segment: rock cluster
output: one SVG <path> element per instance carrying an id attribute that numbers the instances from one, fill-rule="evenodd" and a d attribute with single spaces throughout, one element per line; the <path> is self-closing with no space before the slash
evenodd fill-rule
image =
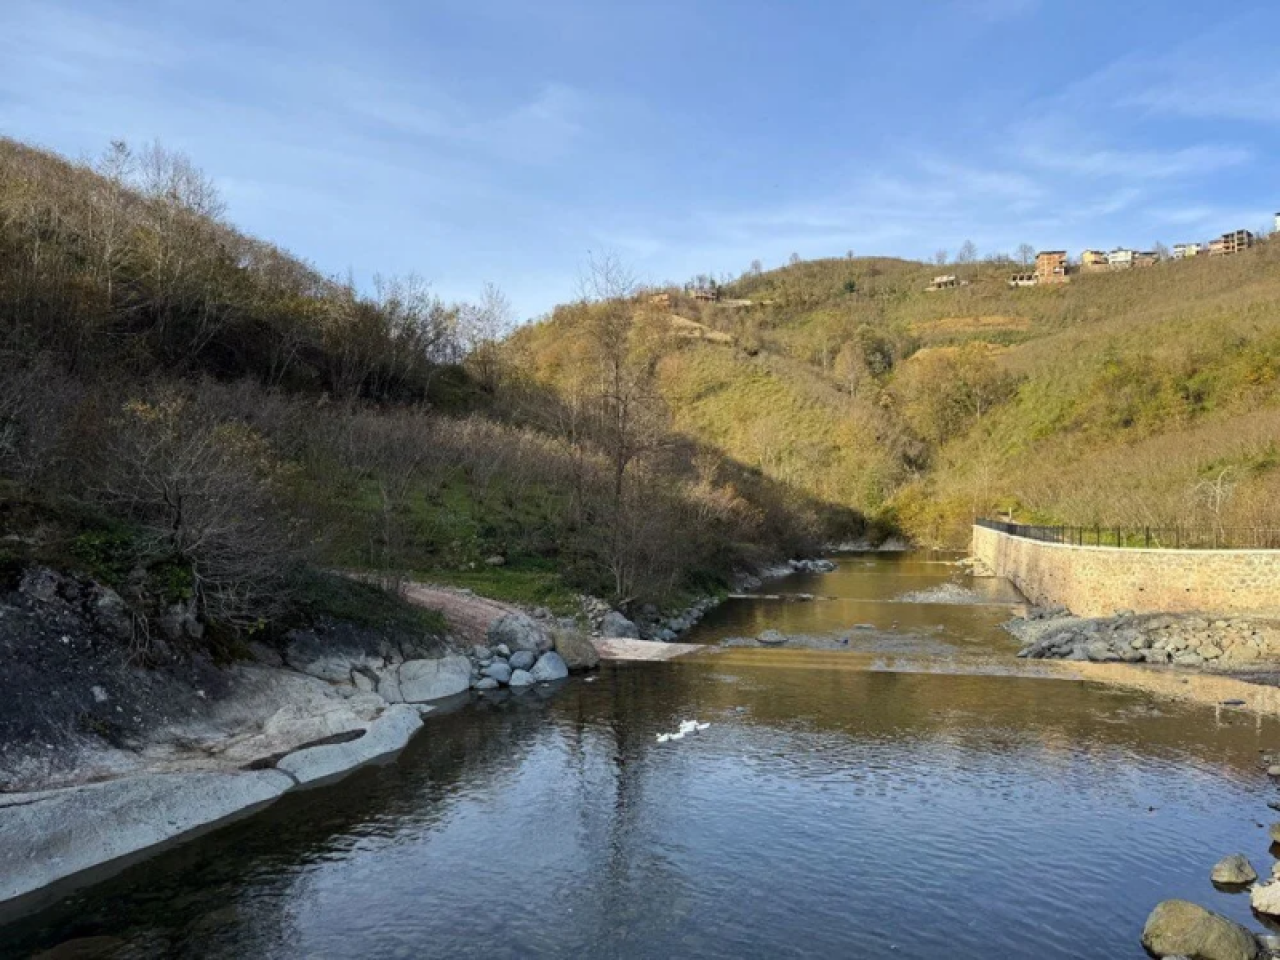
<path id="1" fill-rule="evenodd" d="M 469 652 L 469 686 L 479 692 L 490 691 L 506 687 L 515 690 L 525 689 L 539 683 L 558 681 L 569 677 L 570 667 L 563 654 L 552 648 L 559 635 L 568 635 L 572 632 L 565 624 L 555 631 L 556 636 L 537 621 L 522 613 L 515 613 L 496 620 L 489 628 L 487 644 L 473 646 Z M 562 644 L 582 670 L 597 665 L 598 657 L 592 660 L 573 639 L 563 639 Z"/>
<path id="2" fill-rule="evenodd" d="M 1163 958 L 1186 957 L 1202 960 L 1255 960 L 1260 955 L 1261 947 L 1256 937 L 1244 927 L 1226 918 L 1187 901 L 1174 899 L 1164 901 L 1157 905 L 1144 926 L 1141 944 L 1154 956 Z"/>
<path id="3" fill-rule="evenodd" d="M 1160 664 L 1192 667 L 1209 666 L 1237 667 L 1280 658 L 1280 625 L 1268 619 L 1238 617 L 1215 619 L 1200 616 L 1163 614 L 1139 616 L 1123 614 L 1108 618 L 1081 619 L 1055 612 L 1041 614 L 1007 624 L 1006 628 L 1026 644 L 1017 656 L 1030 659 L 1057 659 Z"/>

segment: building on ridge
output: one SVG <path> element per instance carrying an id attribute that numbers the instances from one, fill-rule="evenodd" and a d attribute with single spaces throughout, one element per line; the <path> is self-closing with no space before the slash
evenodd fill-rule
<path id="1" fill-rule="evenodd" d="M 1205 245 L 1194 242 L 1186 243 L 1175 244 L 1172 249 L 1172 255 L 1173 259 L 1184 259 L 1197 256 L 1205 252 Z"/>
<path id="2" fill-rule="evenodd" d="M 1080 259 L 1080 267 L 1082 272 L 1097 272 L 1109 269 L 1107 253 L 1099 250 L 1090 249 L 1082 252 Z"/>
<path id="3" fill-rule="evenodd" d="M 1131 269 L 1134 265 L 1134 261 L 1136 254 L 1135 250 L 1124 248 L 1117 248 L 1107 253 L 1108 268 L 1111 270 L 1124 270 Z"/>
<path id="4" fill-rule="evenodd" d="M 1062 283 L 1069 282 L 1068 267 L 1068 260 L 1066 251 L 1043 251 L 1037 254 L 1034 274 L 1038 283 Z"/>
<path id="5" fill-rule="evenodd" d="M 1237 230 L 1224 234 L 1210 243 L 1208 251 L 1211 256 L 1233 255 L 1247 249 L 1253 245 L 1255 238 L 1253 233 L 1247 230 Z"/>

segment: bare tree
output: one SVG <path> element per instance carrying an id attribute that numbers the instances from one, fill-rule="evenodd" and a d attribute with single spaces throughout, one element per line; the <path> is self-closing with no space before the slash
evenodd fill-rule
<path id="1" fill-rule="evenodd" d="M 1018 261 L 1024 266 L 1028 266 L 1033 263 L 1036 257 L 1036 249 L 1030 244 L 1025 242 L 1018 245 L 1016 254 Z"/>
<path id="2" fill-rule="evenodd" d="M 945 266 L 948 260 L 948 252 L 944 249 L 937 249 L 933 256 L 933 263 L 937 266 Z"/>
<path id="3" fill-rule="evenodd" d="M 965 240 L 956 256 L 956 263 L 961 264 L 971 264 L 977 261 L 978 256 L 978 252 L 975 244 L 970 240 Z"/>

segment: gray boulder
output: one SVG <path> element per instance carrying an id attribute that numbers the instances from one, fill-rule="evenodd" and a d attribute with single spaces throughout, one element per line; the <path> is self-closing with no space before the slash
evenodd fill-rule
<path id="1" fill-rule="evenodd" d="M 1242 854 L 1234 854 L 1224 858 L 1215 865 L 1211 873 L 1211 879 L 1213 883 L 1229 886 L 1238 886 L 1252 883 L 1258 879 L 1256 872 L 1246 857 Z"/>
<path id="2" fill-rule="evenodd" d="M 775 630 L 766 630 L 760 634 L 757 638 L 758 643 L 768 646 L 779 646 L 786 643 L 786 636 L 779 631 Z"/>
<path id="3" fill-rule="evenodd" d="M 604 617 L 601 623 L 601 632 L 604 637 L 640 639 L 640 633 L 637 625 L 619 612 L 611 610 Z"/>
<path id="4" fill-rule="evenodd" d="M 599 655 L 590 638 L 580 631 L 559 629 L 554 634 L 555 649 L 571 672 L 593 669 L 599 665 L 600 660 Z"/>
<path id="5" fill-rule="evenodd" d="M 419 708 L 403 704 L 390 707 L 357 739 L 347 742 L 306 748 L 287 755 L 276 764 L 277 768 L 293 777 L 300 785 L 315 786 L 331 781 L 361 766 L 393 755 L 402 749 L 416 731 L 422 727 Z"/>
<path id="6" fill-rule="evenodd" d="M 512 670 L 530 670 L 536 661 L 537 657 L 533 652 L 525 650 L 520 650 L 510 656 L 509 664 Z"/>
<path id="7" fill-rule="evenodd" d="M 549 682 L 563 679 L 569 676 L 569 670 L 563 658 L 557 652 L 551 651 L 541 656 L 530 672 L 536 682 Z"/>
<path id="8" fill-rule="evenodd" d="M 476 645 L 472 647 L 471 656 L 475 659 L 481 661 L 487 661 L 493 659 L 493 651 L 488 647 L 481 645 Z"/>
<path id="9" fill-rule="evenodd" d="M 513 688 L 522 688 L 534 685 L 536 681 L 530 672 L 523 670 L 514 670 L 508 685 Z"/>
<path id="10" fill-rule="evenodd" d="M 107 587 L 100 587 L 93 603 L 94 616 L 98 624 L 105 630 L 121 640 L 131 639 L 133 632 L 133 618 L 126 604 L 119 594 Z"/>
<path id="11" fill-rule="evenodd" d="M 1239 924 L 1187 901 L 1175 900 L 1163 901 L 1153 910 L 1145 924 L 1142 936 L 1142 945 L 1154 956 L 1163 958 L 1180 956 L 1197 958 L 1201 960 L 1257 960 L 1261 948 L 1253 934 Z"/>
<path id="12" fill-rule="evenodd" d="M 0 903 L 92 870 L 94 879 L 102 879 L 106 865 L 122 866 L 125 859 L 166 842 L 194 836 L 267 805 L 292 788 L 295 781 L 278 769 L 243 773 L 158 774 L 112 780 L 81 787 L 27 795 L 10 795 L 13 804 L 0 807 L 0 854 L 6 867 L 0 874 Z"/>
<path id="13" fill-rule="evenodd" d="M 471 664 L 467 657 L 452 655 L 436 659 L 410 660 L 401 665 L 398 674 L 400 694 L 404 702 L 417 703 L 445 698 L 468 691 L 471 679 Z"/>
<path id="14" fill-rule="evenodd" d="M 495 681 L 499 684 L 505 684 L 509 682 L 512 674 L 512 668 L 505 662 L 498 661 L 490 664 L 482 672 L 483 676 L 491 679 Z"/>
<path id="15" fill-rule="evenodd" d="M 547 633 L 536 621 L 524 614 L 518 612 L 505 615 L 497 619 L 489 626 L 487 635 L 490 646 L 495 647 L 505 645 L 512 651 L 524 650 L 539 653 L 550 648 L 551 642 Z"/>

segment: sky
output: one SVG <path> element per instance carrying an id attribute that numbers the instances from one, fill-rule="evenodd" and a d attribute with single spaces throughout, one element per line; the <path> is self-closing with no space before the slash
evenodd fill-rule
<path id="1" fill-rule="evenodd" d="M 183 150 L 215 180 L 233 223 L 308 260 L 325 273 L 370 285 L 375 275 L 418 274 L 446 299 L 474 299 L 488 280 L 504 290 L 523 319 L 574 297 L 587 256 L 609 251 L 648 283 L 743 272 L 757 258 L 768 268 L 799 256 L 892 255 L 924 259 L 972 240 L 982 254 L 1017 248 L 1151 247 L 1269 225 L 1280 206 L 1280 2 L 1259 0 L 1218 3 L 1140 0 L 785 0 L 217 0 L 0 0 L 0 133 L 81 159 L 98 155 L 113 138 Z"/>

